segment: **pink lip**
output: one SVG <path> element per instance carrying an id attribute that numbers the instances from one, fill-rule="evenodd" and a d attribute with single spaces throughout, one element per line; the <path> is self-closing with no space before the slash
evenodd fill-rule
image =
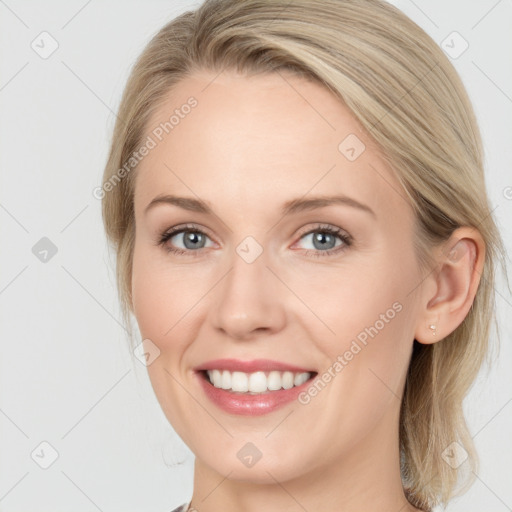
<path id="1" fill-rule="evenodd" d="M 207 397 L 217 406 L 226 412 L 233 414 L 251 416 L 262 415 L 273 411 L 297 399 L 298 395 L 311 384 L 311 379 L 298 386 L 286 390 L 272 391 L 265 393 L 250 395 L 252 394 L 238 393 L 218 388 L 211 384 L 205 375 L 205 370 L 217 369 L 250 373 L 257 371 L 284 371 L 317 373 L 314 371 L 275 361 L 262 359 L 249 361 L 244 361 L 232 359 L 218 359 L 198 366 L 195 370 L 201 386 Z"/>
<path id="2" fill-rule="evenodd" d="M 234 359 L 216 359 L 200 365 L 195 368 L 196 371 L 205 370 L 211 370 L 215 369 L 232 371 L 240 371 L 246 373 L 250 373 L 258 371 L 277 371 L 306 372 L 314 372 L 314 370 L 303 368 L 285 363 L 266 359 L 257 359 L 249 361 L 245 361 Z"/>

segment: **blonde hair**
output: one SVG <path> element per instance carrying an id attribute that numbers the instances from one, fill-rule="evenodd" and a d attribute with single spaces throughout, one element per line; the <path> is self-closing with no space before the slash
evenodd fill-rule
<path id="1" fill-rule="evenodd" d="M 401 183 L 416 215 L 415 247 L 419 264 L 426 275 L 435 268 L 431 249 L 448 238 L 460 225 L 476 227 L 486 243 L 485 263 L 473 305 L 461 325 L 442 341 L 426 346 L 415 341 L 400 412 L 400 447 L 402 479 L 409 502 L 425 510 L 450 501 L 465 465 L 453 470 L 442 458 L 443 451 L 455 440 L 469 453 L 469 472 L 477 471 L 479 460 L 463 414 L 462 402 L 477 375 L 488 349 L 491 321 L 494 317 L 495 263 L 499 256 L 505 269 L 503 244 L 489 208 L 484 178 L 482 146 L 479 131 L 469 98 L 455 69 L 434 41 L 417 25 L 396 8 L 380 0 L 207 0 L 196 10 L 183 13 L 162 28 L 149 43 L 134 66 L 123 94 L 103 180 L 105 186 L 141 145 L 149 119 L 180 80 L 198 70 L 212 71 L 233 70 L 248 74 L 286 70 L 318 82 L 338 96 L 378 144 Z M 131 334 L 131 272 L 135 233 L 133 200 L 136 166 L 103 195 L 102 210 L 106 234 L 116 251 L 118 290 L 125 320 Z M 469 474 L 460 495 L 474 482 L 474 476 Z"/>

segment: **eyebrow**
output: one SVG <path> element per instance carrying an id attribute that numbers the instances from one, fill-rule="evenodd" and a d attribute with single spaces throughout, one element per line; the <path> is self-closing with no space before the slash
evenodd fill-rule
<path id="1" fill-rule="evenodd" d="M 368 213 L 376 218 L 375 212 L 368 206 L 352 198 L 342 195 L 334 196 L 316 196 L 308 198 L 298 198 L 285 202 L 282 208 L 282 215 L 287 215 L 304 211 L 311 210 L 337 204 L 349 206 Z M 160 204 L 165 204 L 174 205 L 183 209 L 190 211 L 207 214 L 213 214 L 213 210 L 209 202 L 189 197 L 182 197 L 171 195 L 159 195 L 154 198 L 146 207 L 144 212 L 145 214 L 151 209 Z"/>

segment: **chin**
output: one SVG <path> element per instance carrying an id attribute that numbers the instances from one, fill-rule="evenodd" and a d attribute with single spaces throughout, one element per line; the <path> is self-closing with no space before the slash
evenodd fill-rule
<path id="1" fill-rule="evenodd" d="M 284 457 L 279 449 L 268 451 L 267 455 L 262 452 L 259 459 L 253 458 L 252 460 L 245 454 L 250 453 L 252 448 L 246 447 L 241 449 L 227 451 L 222 454 L 209 452 L 206 457 L 196 456 L 196 464 L 205 465 L 211 470 L 232 480 L 241 482 L 261 484 L 262 485 L 270 484 L 274 485 L 276 481 L 283 482 L 303 476 L 311 470 L 311 466 L 304 461 L 299 461 L 295 457 L 289 458 Z"/>

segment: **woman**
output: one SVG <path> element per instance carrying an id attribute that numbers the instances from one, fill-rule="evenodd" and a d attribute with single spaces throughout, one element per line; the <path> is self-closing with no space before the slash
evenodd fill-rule
<path id="1" fill-rule="evenodd" d="M 116 250 L 119 291 L 127 322 L 132 312 L 138 323 L 153 389 L 170 424 L 195 454 L 193 498 L 175 511 L 337 510 L 428 511 L 466 489 L 478 461 L 462 412 L 462 402 L 486 354 L 494 295 L 494 264 L 504 251 L 486 196 L 480 137 L 470 102 L 456 71 L 434 41 L 397 9 L 379 0 L 305 0 L 261 2 L 256 0 L 211 0 L 171 21 L 153 38 L 136 63 L 125 90 L 104 175 L 103 215 L 107 236 Z"/>

